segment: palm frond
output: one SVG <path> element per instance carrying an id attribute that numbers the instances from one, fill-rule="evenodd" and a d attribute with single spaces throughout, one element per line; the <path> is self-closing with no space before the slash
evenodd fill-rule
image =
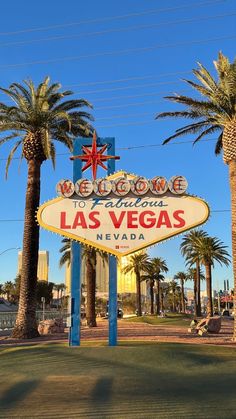
<path id="1" fill-rule="evenodd" d="M 209 134 L 211 134 L 215 132 L 216 131 L 221 130 L 223 129 L 219 126 L 215 125 L 216 126 L 212 126 L 205 130 L 194 140 L 193 145 L 195 145 L 200 139 Z"/>
<path id="2" fill-rule="evenodd" d="M 217 84 L 207 69 L 199 62 L 198 63 L 199 69 L 195 70 L 193 70 L 193 72 L 198 79 L 199 80 L 200 80 L 205 87 L 212 90 L 213 92 L 217 85 Z"/>
<path id="3" fill-rule="evenodd" d="M 22 142 L 22 140 L 17 141 L 16 143 L 10 152 L 7 159 L 6 167 L 6 171 L 5 175 L 7 179 L 8 176 L 8 172 L 9 166 L 16 151 L 21 144 Z"/>
<path id="4" fill-rule="evenodd" d="M 218 155 L 221 153 L 223 146 L 222 140 L 223 136 L 223 131 L 218 138 L 218 139 L 216 143 L 215 150 L 215 154 Z"/>
<path id="5" fill-rule="evenodd" d="M 206 122 L 204 121 L 199 123 L 193 124 L 189 126 L 184 127 L 175 131 L 175 134 L 174 134 L 163 141 L 163 145 L 167 143 L 172 139 L 176 138 L 180 136 L 190 134 L 194 134 L 201 131 L 206 125 Z"/>
<path id="6" fill-rule="evenodd" d="M 163 112 L 159 114 L 154 118 L 156 119 L 161 118 L 172 117 L 177 118 L 182 117 L 192 119 L 197 119 L 202 116 L 199 112 L 195 111 L 180 111 L 176 112 Z"/>
<path id="7" fill-rule="evenodd" d="M 28 102 L 28 104 L 31 104 L 31 95 L 30 95 L 28 90 L 22 85 L 18 83 L 15 82 L 10 85 L 10 89 L 15 89 L 15 91 L 19 90 Z"/>
<path id="8" fill-rule="evenodd" d="M 16 132 L 14 132 L 10 135 L 6 136 L 2 138 L 1 138 L 0 142 L 0 146 L 5 143 L 14 138 L 18 137 L 20 135 Z"/>
<path id="9" fill-rule="evenodd" d="M 50 154 L 52 162 L 53 167 L 55 170 L 56 160 L 56 153 L 55 146 L 52 142 L 50 145 L 51 150 L 50 148 Z"/>

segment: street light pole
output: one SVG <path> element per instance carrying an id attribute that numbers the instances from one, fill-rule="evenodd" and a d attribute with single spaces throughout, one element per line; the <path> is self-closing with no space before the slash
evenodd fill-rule
<path id="1" fill-rule="evenodd" d="M 20 250 L 20 247 L 13 247 L 9 248 L 4 250 L 5 251 L 0 252 L 0 256 L 6 252 L 10 251 L 11 250 Z"/>

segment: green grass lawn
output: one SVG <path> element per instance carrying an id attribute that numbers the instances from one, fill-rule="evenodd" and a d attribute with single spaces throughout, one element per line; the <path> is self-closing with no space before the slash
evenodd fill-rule
<path id="1" fill-rule="evenodd" d="M 138 322 L 151 324 L 153 325 L 170 326 L 182 326 L 186 328 L 187 325 L 187 328 L 190 324 L 191 320 L 193 317 L 192 315 L 180 314 L 176 314 L 170 313 L 164 317 L 158 317 L 154 315 L 155 316 L 142 316 L 140 317 L 136 316 L 125 319 L 124 320 L 124 321 L 133 322 L 140 323 Z"/>
<path id="2" fill-rule="evenodd" d="M 70 348 L 61 344 L 50 344 L 10 348 L 2 347 L 0 351 L 0 418 L 11 418 L 123 418 L 186 418 L 235 418 L 236 406 L 235 390 L 236 386 L 236 352 L 234 348 L 228 348 L 198 345 L 143 343 L 123 343 L 111 349 L 103 344 Z"/>

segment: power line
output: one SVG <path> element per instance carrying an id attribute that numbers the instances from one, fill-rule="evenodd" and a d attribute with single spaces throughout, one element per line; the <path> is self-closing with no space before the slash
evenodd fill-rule
<path id="1" fill-rule="evenodd" d="M 137 106 L 142 106 L 142 105 L 158 103 L 162 102 L 164 101 L 159 99 L 157 100 L 147 101 L 131 103 L 125 103 L 121 105 L 117 105 L 105 106 L 96 107 L 94 110 L 96 111 L 101 110 L 114 109 L 130 107 Z"/>
<path id="2" fill-rule="evenodd" d="M 88 94 L 92 94 L 116 91 L 127 90 L 137 88 L 149 87 L 153 87 L 161 85 L 176 84 L 177 84 L 181 81 L 176 80 L 178 81 L 170 81 L 153 83 L 136 85 L 131 85 L 127 86 L 119 87 L 104 89 L 100 89 L 91 91 L 87 91 L 75 92 L 73 93 L 79 93 L 82 95 Z"/>
<path id="3" fill-rule="evenodd" d="M 118 119 L 123 118 L 127 118 L 125 119 L 130 118 L 137 117 L 150 116 L 150 112 L 144 112 L 146 113 L 132 114 L 121 114 L 115 115 L 108 117 L 107 116 L 105 117 L 96 118 L 96 121 L 105 120 Z M 153 117 L 154 119 L 154 114 Z"/>
<path id="4" fill-rule="evenodd" d="M 24 222 L 24 219 L 0 219 L 0 222 Z M 231 210 L 229 209 L 221 209 L 219 210 L 210 210 L 210 213 L 220 213 L 231 212 Z"/>
<path id="5" fill-rule="evenodd" d="M 109 80 L 105 80 L 92 82 L 81 83 L 66 85 L 63 87 L 73 87 L 82 86 L 97 85 L 104 84 L 121 83 L 129 81 L 140 80 L 150 79 L 155 78 L 160 78 L 168 76 L 172 76 L 188 74 L 192 74 L 192 72 L 188 70 L 189 71 L 182 71 L 166 73 L 157 74 L 153 75 L 139 76 L 135 76 L 118 79 Z"/>
<path id="6" fill-rule="evenodd" d="M 232 39 L 236 38 L 236 35 L 229 35 L 229 36 L 210 38 L 201 40 L 187 41 L 175 43 L 163 44 L 159 44 L 146 47 L 136 48 L 132 48 L 121 50 L 115 51 L 101 52 L 89 54 L 86 54 L 78 56 L 64 57 L 54 59 L 46 60 L 41 60 L 21 63 L 7 64 L 1 64 L 0 68 L 12 68 L 26 66 L 35 65 L 50 64 L 54 64 L 62 62 L 71 61 L 75 61 L 88 58 L 94 58 L 104 56 L 122 55 L 125 54 L 146 52 L 151 51 L 162 48 L 169 48 L 181 46 L 195 45 L 208 43 L 212 42 Z"/>
<path id="7" fill-rule="evenodd" d="M 145 148 L 162 147 L 163 147 L 163 144 L 161 143 L 157 143 L 159 144 L 145 144 L 136 146 L 118 147 L 115 149 L 120 150 L 129 150 Z M 191 140 L 186 140 L 188 141 L 179 141 L 175 143 L 173 143 L 171 142 L 166 144 L 165 147 L 169 146 L 173 146 L 185 144 L 192 144 L 195 142 Z M 209 138 L 211 139 L 206 139 L 201 141 L 201 143 L 213 141 L 217 141 L 217 138 Z M 66 152 L 64 153 L 57 153 L 57 156 L 67 156 L 71 154 L 72 153 Z M 21 158 L 19 157 L 13 157 L 12 160 L 21 160 Z M 0 158 L 0 161 L 7 161 L 7 158 Z"/>
<path id="8" fill-rule="evenodd" d="M 148 87 L 152 87 L 166 85 L 173 84 L 177 84 L 181 82 L 181 80 L 176 80 L 178 81 L 170 81 L 162 82 L 150 83 L 134 85 L 125 86 L 112 88 L 104 89 L 99 89 L 91 91 L 83 91 L 73 92 L 73 94 L 78 94 L 82 95 L 93 94 L 110 92 L 117 91 L 128 90 L 132 89 Z M 3 92 L 0 92 L 0 94 L 5 96 L 7 95 Z M 104 99 L 100 99 L 102 101 L 103 101 L 107 100 L 103 98 Z M 163 94 L 166 92 L 162 92 Z M 99 101 L 99 98 L 98 100 L 96 101 Z M 8 103 L 10 103 L 9 100 Z"/>
<path id="9" fill-rule="evenodd" d="M 20 41 L 0 43 L 0 47 L 21 46 L 44 42 L 57 41 L 82 38 L 83 37 L 89 37 L 114 33 L 118 33 L 130 31 L 138 31 L 148 29 L 154 29 L 163 26 L 167 26 L 169 27 L 174 25 L 197 22 L 206 21 L 228 17 L 236 16 L 236 13 L 232 13 L 210 16 L 206 16 L 189 19 L 184 19 L 180 20 L 163 22 L 150 24 L 146 25 L 138 25 L 119 28 L 115 28 L 99 31 L 87 32 L 83 32 L 79 34 L 55 36 L 51 37 L 35 39 L 31 39 L 26 41 Z"/>
<path id="10" fill-rule="evenodd" d="M 174 7 L 165 8 L 161 9 L 155 9 L 147 10 L 142 12 L 138 12 L 121 15 L 111 16 L 95 19 L 84 20 L 77 22 L 72 22 L 64 24 L 61 24 L 46 26 L 35 28 L 29 28 L 16 31 L 2 32 L 0 34 L 1 36 L 16 35 L 24 33 L 29 33 L 50 30 L 55 29 L 66 28 L 75 26 L 79 26 L 85 24 L 91 24 L 103 22 L 107 22 L 111 21 L 124 19 L 159 13 L 167 12 L 189 8 L 198 7 L 219 3 L 223 3 L 227 0 L 213 0 L 215 1 L 197 2 L 194 4 L 189 4 L 189 3 L 181 5 Z"/>
<path id="11" fill-rule="evenodd" d="M 135 98 L 149 96 L 155 96 L 159 95 L 166 94 L 166 89 L 165 91 L 157 92 L 152 92 L 141 94 L 130 95 L 110 97 L 97 99 L 94 100 L 93 104 L 99 102 L 106 102 L 110 101 L 113 102 L 114 100 L 118 100 Z M 181 92 L 185 92 L 189 90 L 188 89 L 181 89 Z M 93 108 L 96 110 L 96 107 Z M 97 121 L 97 118 L 96 119 Z"/>

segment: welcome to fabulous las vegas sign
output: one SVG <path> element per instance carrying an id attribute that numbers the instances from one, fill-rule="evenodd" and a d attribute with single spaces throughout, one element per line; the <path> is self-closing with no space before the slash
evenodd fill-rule
<path id="1" fill-rule="evenodd" d="M 78 180 L 75 184 L 69 180 L 61 180 L 56 187 L 58 197 L 47 202 L 40 207 L 37 214 L 38 222 L 43 228 L 117 256 L 121 257 L 145 248 L 189 230 L 204 223 L 209 218 L 209 208 L 204 200 L 186 193 L 187 181 L 183 176 L 174 176 L 168 181 L 163 177 L 158 176 L 150 180 L 140 176 L 135 176 L 124 171 L 93 181 L 83 178 Z"/>

